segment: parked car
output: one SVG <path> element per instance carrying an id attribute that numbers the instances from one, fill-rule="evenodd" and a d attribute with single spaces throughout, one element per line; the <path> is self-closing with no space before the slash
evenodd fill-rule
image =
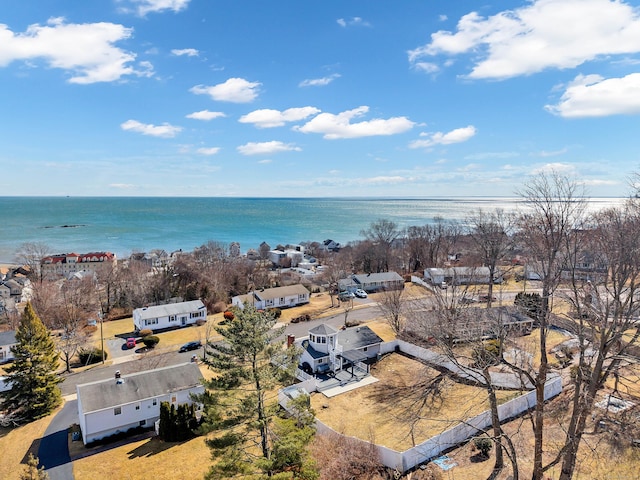
<path id="1" fill-rule="evenodd" d="M 200 341 L 192 341 L 187 343 L 180 347 L 179 352 L 183 352 L 195 350 L 201 348 L 202 345 Z"/>
<path id="2" fill-rule="evenodd" d="M 482 295 L 479 297 L 480 301 L 487 302 L 489 301 L 489 295 Z M 495 301 L 497 300 L 495 296 L 491 296 L 491 301 Z"/>
<path id="3" fill-rule="evenodd" d="M 345 291 L 346 292 L 340 292 L 338 296 L 340 300 L 347 301 L 356 297 L 354 293 Z"/>
<path id="4" fill-rule="evenodd" d="M 368 296 L 367 292 L 362 289 L 357 289 L 354 293 L 356 297 L 361 298 L 367 298 Z"/>
<path id="5" fill-rule="evenodd" d="M 136 347 L 136 339 L 132 337 L 130 337 L 126 339 L 126 345 L 127 349 L 131 349 Z"/>

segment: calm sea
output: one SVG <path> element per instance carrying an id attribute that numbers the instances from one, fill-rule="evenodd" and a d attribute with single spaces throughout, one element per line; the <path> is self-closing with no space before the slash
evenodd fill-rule
<path id="1" fill-rule="evenodd" d="M 47 244 L 55 253 L 101 251 L 112 251 L 121 258 L 135 251 L 147 251 L 158 248 L 171 252 L 179 249 L 190 250 L 211 240 L 225 244 L 239 242 L 243 253 L 265 241 L 271 245 L 332 239 L 343 244 L 361 238 L 360 232 L 378 219 L 392 220 L 400 227 L 433 223 L 435 217 L 461 221 L 471 212 L 480 208 L 487 210 L 499 208 L 509 211 L 517 209 L 519 199 L 476 197 L 402 199 L 344 198 L 238 198 L 94 197 L 0 197 L 0 263 L 11 263 L 19 246 L 26 242 L 41 242 Z M 590 201 L 590 208 L 594 210 L 621 203 L 621 199 L 597 198 Z"/>

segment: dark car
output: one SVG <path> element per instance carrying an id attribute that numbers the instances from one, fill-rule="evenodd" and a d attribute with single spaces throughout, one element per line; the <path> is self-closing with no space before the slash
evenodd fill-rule
<path id="1" fill-rule="evenodd" d="M 480 301 L 487 302 L 489 301 L 489 295 L 483 295 L 479 297 L 480 299 Z M 496 301 L 496 297 L 495 296 L 491 296 L 491 301 Z"/>
<path id="2" fill-rule="evenodd" d="M 184 344 L 179 350 L 179 352 L 183 352 L 195 350 L 200 348 L 202 345 L 200 341 L 194 341 Z"/>

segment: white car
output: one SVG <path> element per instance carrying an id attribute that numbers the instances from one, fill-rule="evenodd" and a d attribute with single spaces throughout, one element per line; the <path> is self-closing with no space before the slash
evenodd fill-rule
<path id="1" fill-rule="evenodd" d="M 355 296 L 359 298 L 367 298 L 368 295 L 367 292 L 361 289 L 357 289 L 355 292 Z"/>

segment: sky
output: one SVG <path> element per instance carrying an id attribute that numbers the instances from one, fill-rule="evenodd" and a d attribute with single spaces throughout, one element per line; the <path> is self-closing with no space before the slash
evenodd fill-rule
<path id="1" fill-rule="evenodd" d="M 0 10 L 0 195 L 318 197 L 349 197 L 514 196 L 526 180 L 548 171 L 572 177 L 592 196 L 624 196 L 629 194 L 629 177 L 640 168 L 640 1 L 584 0 L 506 0 L 463 2 L 444 0 L 308 0 L 226 0 L 22 0 Z"/>

